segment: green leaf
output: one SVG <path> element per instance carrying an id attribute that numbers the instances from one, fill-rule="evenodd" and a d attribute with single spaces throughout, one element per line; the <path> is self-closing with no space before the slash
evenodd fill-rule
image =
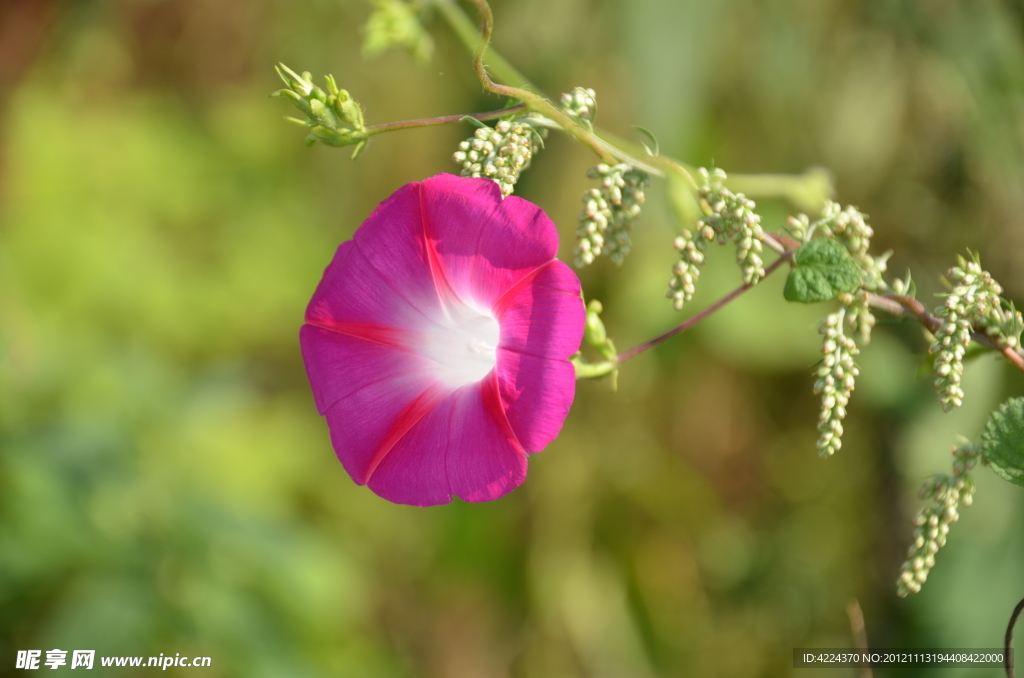
<path id="1" fill-rule="evenodd" d="M 356 160 L 362 154 L 366 147 L 368 143 L 368 139 L 363 139 L 356 145 L 351 156 L 351 160 Z"/>
<path id="2" fill-rule="evenodd" d="M 984 457 L 990 466 L 999 476 L 1012 483 L 1024 486 L 1024 397 L 1009 399 L 990 415 L 981 438 Z"/>
<path id="3" fill-rule="evenodd" d="M 794 255 L 793 262 L 794 266 L 787 279 L 784 291 L 785 300 L 804 303 L 814 303 L 828 301 L 835 298 L 841 293 L 854 291 L 860 286 L 863 274 L 844 246 L 834 240 L 826 238 L 811 239 L 799 248 Z"/>
<path id="4" fill-rule="evenodd" d="M 660 147 L 659 143 L 654 134 L 649 130 L 638 125 L 633 125 L 633 128 L 645 135 L 652 142 L 652 147 L 649 147 L 645 142 L 643 145 L 649 156 L 658 156 Z"/>
<path id="5" fill-rule="evenodd" d="M 465 115 L 460 118 L 460 122 L 465 122 L 473 125 L 478 128 L 489 129 L 489 126 L 482 121 L 469 115 Z"/>

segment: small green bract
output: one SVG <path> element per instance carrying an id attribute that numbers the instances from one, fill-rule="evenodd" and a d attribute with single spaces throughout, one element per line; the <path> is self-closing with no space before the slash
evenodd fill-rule
<path id="1" fill-rule="evenodd" d="M 816 303 L 832 300 L 840 294 L 853 292 L 860 286 L 862 279 L 862 272 L 843 245 L 829 238 L 817 238 L 804 243 L 795 253 L 793 259 L 794 266 L 787 279 L 784 291 L 785 300 L 804 303 Z"/>
<path id="2" fill-rule="evenodd" d="M 989 417 L 982 435 L 982 446 L 985 459 L 993 470 L 1004 479 L 1015 484 L 1024 486 L 1024 396 L 1007 400 Z"/>

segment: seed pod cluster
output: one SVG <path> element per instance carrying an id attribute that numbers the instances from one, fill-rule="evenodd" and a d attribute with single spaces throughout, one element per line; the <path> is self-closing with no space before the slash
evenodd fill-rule
<path id="1" fill-rule="evenodd" d="M 593 89 L 577 87 L 570 92 L 561 95 L 560 103 L 563 110 L 567 115 L 580 125 L 589 129 L 593 129 L 593 122 L 597 113 L 596 93 Z"/>
<path id="2" fill-rule="evenodd" d="M 591 264 L 600 254 L 606 254 L 616 265 L 621 265 L 631 249 L 630 233 L 634 221 L 639 217 L 645 198 L 645 189 L 650 185 L 650 176 L 623 163 L 612 166 L 602 163 L 588 171 L 589 178 L 600 180 L 600 187 L 588 189 L 583 196 L 584 209 L 580 214 L 577 230 L 577 245 L 574 251 L 576 267 L 581 267 Z"/>
<path id="3" fill-rule="evenodd" d="M 525 118 L 510 120 L 501 120 L 493 127 L 479 127 L 470 138 L 460 143 L 452 160 L 461 165 L 461 176 L 490 178 L 498 183 L 504 197 L 511 195 L 522 171 L 527 168 L 533 156 L 539 148 L 541 134 L 547 130 L 538 130 Z"/>

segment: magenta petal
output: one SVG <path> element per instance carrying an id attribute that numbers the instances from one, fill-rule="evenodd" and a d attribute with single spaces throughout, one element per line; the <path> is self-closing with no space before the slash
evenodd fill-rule
<path id="1" fill-rule="evenodd" d="M 512 285 L 535 269 L 553 260 L 557 254 L 558 236 L 556 226 L 538 206 L 517 197 L 501 198 L 500 190 L 494 181 L 482 178 L 468 178 L 442 174 L 421 182 L 421 192 L 426 231 L 448 282 L 459 297 L 482 308 L 490 308 Z"/>
<path id="2" fill-rule="evenodd" d="M 537 452 L 543 449 L 557 436 L 573 401 L 575 392 L 575 369 L 568 360 L 549 359 L 499 348 L 497 355 L 496 375 L 501 399 L 510 426 L 524 450 L 528 452 Z"/>
<path id="3" fill-rule="evenodd" d="M 374 470 L 367 483 L 368 487 L 380 496 L 395 503 L 424 506 L 448 503 L 451 499 L 451 491 L 447 475 L 445 458 L 449 443 L 452 414 L 456 398 L 454 393 L 438 404 L 425 416 L 420 419 L 389 451 Z"/>
<path id="4" fill-rule="evenodd" d="M 429 363 L 422 357 L 361 339 L 307 325 L 300 331 L 300 342 L 318 410 L 327 417 L 333 445 L 342 464 L 358 484 L 363 484 L 379 462 L 402 436 L 450 392 L 435 385 Z"/>
<path id="5" fill-rule="evenodd" d="M 480 383 L 460 390 L 453 413 L 451 439 L 447 456 L 447 471 L 452 493 L 469 503 L 497 499 L 521 484 L 526 477 L 527 467 L 526 455 L 510 428 L 498 395 L 496 379 L 492 376 Z"/>
<path id="6" fill-rule="evenodd" d="M 399 443 L 394 446 L 371 475 L 368 485 L 374 492 L 393 502 L 422 506 L 446 503 L 455 495 L 469 502 L 489 501 L 502 496 L 521 484 L 525 478 L 527 469 L 526 455 L 516 440 L 506 420 L 498 396 L 493 375 L 479 383 L 468 385 L 454 392 L 414 426 Z"/>
<path id="7" fill-rule="evenodd" d="M 432 366 L 428 360 L 416 354 L 394 348 L 383 343 L 379 343 L 310 325 L 304 325 L 300 331 L 300 346 L 318 410 L 323 415 L 337 402 L 355 391 L 376 382 L 388 382 L 405 377 L 416 377 L 425 389 L 430 382 Z"/>
<path id="8" fill-rule="evenodd" d="M 444 397 L 444 392 L 431 387 L 423 388 L 413 379 L 399 379 L 371 384 L 351 394 L 331 407 L 326 413 L 332 444 L 340 461 L 356 483 L 362 485 L 374 478 L 380 465 L 388 459 L 394 447 L 406 438 L 410 429 L 435 412 L 438 404 Z"/>
<path id="9" fill-rule="evenodd" d="M 432 319 L 440 319 L 444 314 L 440 299 L 445 293 L 446 283 L 436 270 L 432 270 L 432 259 L 425 236 L 419 183 L 410 183 L 401 188 L 380 204 L 354 234 L 353 241 L 365 259 L 386 283 L 392 292 Z"/>
<path id="10" fill-rule="evenodd" d="M 306 310 L 306 323 L 355 335 L 362 335 L 379 331 L 420 327 L 426 322 L 425 314 L 396 293 L 387 282 L 365 259 L 353 241 L 347 241 L 340 246 L 325 272 Z M 399 337 L 395 336 L 391 339 L 397 341 Z"/>
<path id="11" fill-rule="evenodd" d="M 494 309 L 501 328 L 500 347 L 543 358 L 567 359 L 579 350 L 585 322 L 585 310 L 581 296 L 579 280 L 567 265 L 559 261 L 553 261 L 519 284 L 504 297 Z"/>

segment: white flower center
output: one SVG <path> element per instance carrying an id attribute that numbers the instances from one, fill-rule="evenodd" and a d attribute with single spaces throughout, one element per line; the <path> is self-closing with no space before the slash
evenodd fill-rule
<path id="1" fill-rule="evenodd" d="M 489 313 L 458 303 L 449 306 L 442 326 L 432 325 L 425 331 L 423 355 L 437 364 L 436 376 L 443 383 L 453 389 L 482 380 L 496 365 L 496 350 L 500 336 L 500 326 Z"/>

